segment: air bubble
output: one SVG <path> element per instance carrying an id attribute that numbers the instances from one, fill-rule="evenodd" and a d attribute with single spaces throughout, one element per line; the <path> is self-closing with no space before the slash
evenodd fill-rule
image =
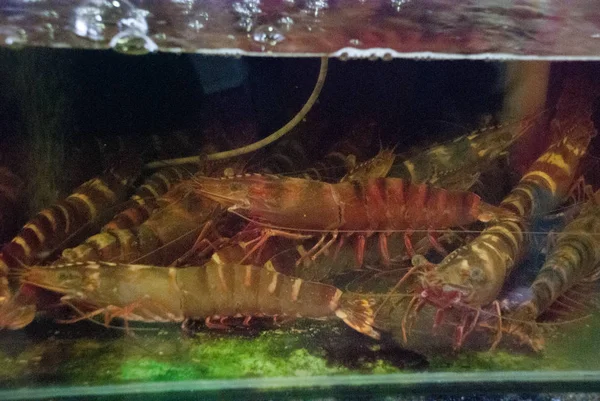
<path id="1" fill-rule="evenodd" d="M 122 53 L 134 55 L 139 55 L 157 51 L 159 46 L 148 36 L 148 24 L 146 18 L 149 14 L 148 10 L 139 9 L 135 9 L 130 12 L 128 17 L 121 19 L 118 23 L 119 33 L 112 38 L 110 42 L 110 47 L 116 51 Z"/>
<path id="2" fill-rule="evenodd" d="M 289 16 L 283 16 L 277 20 L 277 25 L 283 28 L 288 31 L 292 28 L 290 27 L 296 22 Z"/>
<path id="3" fill-rule="evenodd" d="M 189 29 L 193 31 L 198 32 L 203 29 L 204 29 L 206 21 L 208 21 L 208 13 L 204 12 L 199 12 L 192 16 L 188 19 L 186 24 Z"/>
<path id="4" fill-rule="evenodd" d="M 132 15 L 130 17 L 121 19 L 118 23 L 118 27 L 120 31 L 133 30 L 141 32 L 145 34 L 148 32 L 148 24 L 146 18 L 149 13 L 147 10 L 137 9 L 132 11 Z"/>
<path id="5" fill-rule="evenodd" d="M 255 20 L 251 17 L 242 17 L 236 22 L 235 27 L 238 30 L 240 30 L 248 33 L 251 32 L 255 25 Z"/>
<path id="6" fill-rule="evenodd" d="M 196 2 L 196 0 L 171 0 L 171 4 L 172 3 L 189 8 L 189 9 L 193 8 Z"/>
<path id="7" fill-rule="evenodd" d="M 130 17 L 134 14 L 137 9 L 128 2 L 123 0 L 119 1 L 115 0 L 111 1 L 105 0 L 89 0 L 82 2 L 81 6 L 75 8 L 74 13 L 71 19 L 71 30 L 77 35 L 95 41 L 101 41 L 105 39 L 105 31 L 108 26 L 116 26 L 122 19 Z"/>
<path id="8" fill-rule="evenodd" d="M 187 23 L 187 27 L 197 32 L 203 29 L 204 27 L 204 23 L 197 19 L 193 19 Z"/>
<path id="9" fill-rule="evenodd" d="M 262 13 L 262 11 L 260 8 L 260 0 L 247 0 L 239 2 L 234 2 L 232 5 L 233 12 L 240 17 L 253 17 Z"/>
<path id="10" fill-rule="evenodd" d="M 270 25 L 262 25 L 255 29 L 252 35 L 252 39 L 258 43 L 267 44 L 273 46 L 282 41 L 285 40 L 285 36 L 279 29 L 274 26 Z"/>
<path id="11" fill-rule="evenodd" d="M 41 28 L 43 31 L 47 32 L 48 36 L 51 40 L 54 40 L 55 38 L 55 33 L 56 29 L 54 25 L 50 23 L 46 23 L 42 25 Z"/>
<path id="12" fill-rule="evenodd" d="M 101 10 L 96 7 L 89 7 L 84 6 L 74 9 L 75 15 L 73 21 L 73 31 L 76 35 L 96 41 L 104 40 L 104 33 L 106 26 L 103 20 Z"/>
<path id="13" fill-rule="evenodd" d="M 322 10 L 326 9 L 329 7 L 328 0 L 307 0 L 305 4 L 305 10 L 310 14 L 315 16 L 316 18 L 321 11 Z"/>
<path id="14" fill-rule="evenodd" d="M 391 0 L 391 5 L 394 10 L 398 12 L 408 3 L 411 1 L 409 0 Z"/>
<path id="15" fill-rule="evenodd" d="M 362 44 L 362 42 L 358 39 L 350 39 L 349 42 L 352 46 L 361 46 Z"/>
<path id="16" fill-rule="evenodd" d="M 158 46 L 151 38 L 146 35 L 142 35 L 133 31 L 126 31 L 119 33 L 112 38 L 110 42 L 110 47 L 117 52 L 130 55 L 141 55 L 158 51 Z"/>
<path id="17" fill-rule="evenodd" d="M 40 14 L 42 17 L 52 19 L 58 19 L 60 18 L 60 14 L 57 11 L 53 10 L 45 10 L 40 13 Z"/>

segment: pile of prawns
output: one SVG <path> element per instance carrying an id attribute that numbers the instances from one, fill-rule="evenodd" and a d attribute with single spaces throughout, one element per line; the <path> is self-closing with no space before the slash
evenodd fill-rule
<path id="1" fill-rule="evenodd" d="M 142 175 L 142 162 L 130 158 L 77 188 L 70 196 L 34 216 L 0 252 L 0 327 L 17 330 L 32 322 L 38 309 L 45 309 L 39 291 L 49 291 L 61 298 L 59 302 L 72 309 L 74 316 L 63 321 L 68 323 L 103 315 L 106 326 L 116 317 L 128 321 L 188 323 L 202 319 L 209 328 L 226 328 L 236 325 L 249 326 L 253 318 L 272 317 L 338 318 L 354 329 L 376 339 L 389 330 L 410 347 L 411 327 L 422 326 L 420 319 L 435 327 L 448 323 L 453 328 L 452 348 L 462 348 L 475 333 L 495 348 L 508 333 L 538 350 L 542 342 L 532 333 L 537 319 L 577 284 L 594 282 L 600 276 L 600 192 L 595 193 L 579 179 L 579 168 L 596 133 L 592 117 L 596 92 L 583 80 L 567 80 L 549 123 L 545 124 L 539 114 L 498 126 L 482 129 L 401 160 L 392 150 L 384 149 L 372 158 L 358 164 L 355 157 L 333 150 L 319 165 L 346 172 L 343 176 L 325 181 L 306 172 L 295 177 L 275 174 L 275 164 L 263 163 L 258 172 L 210 176 L 197 164 L 163 167 L 146 179 L 127 200 L 129 189 Z M 376 246 L 382 271 L 403 262 L 409 263 L 404 276 L 381 293 L 343 291 L 336 286 L 291 275 L 290 263 L 307 271 L 320 259 L 332 264 L 348 244 L 354 246 L 352 268 L 364 267 L 367 248 Z M 520 138 L 543 125 L 552 142 L 498 205 L 492 205 L 470 190 L 482 173 L 505 154 Z M 535 280 L 513 301 L 503 287 L 530 245 L 530 227 L 569 201 L 574 204 L 568 224 L 562 229 Z M 447 232 L 459 233 L 472 224 L 486 225 L 481 233 L 448 253 Z M 101 225 L 100 232 L 57 254 L 56 250 L 92 223 Z M 283 267 L 276 259 L 281 243 L 291 244 L 296 256 Z M 118 207 L 122 210 L 111 219 L 102 223 L 104 211 Z M 440 254 L 440 263 L 430 262 L 424 255 Z M 403 247 L 400 254 L 389 251 L 398 242 Z"/>

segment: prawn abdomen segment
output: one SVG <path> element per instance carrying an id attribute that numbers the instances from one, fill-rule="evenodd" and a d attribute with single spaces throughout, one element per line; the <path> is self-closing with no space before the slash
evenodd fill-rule
<path id="1" fill-rule="evenodd" d="M 214 316 L 268 316 L 285 315 L 295 317 L 322 318 L 333 316 L 342 292 L 336 288 L 325 284 L 310 282 L 278 273 L 272 270 L 251 265 L 221 264 L 212 261 L 201 267 L 181 268 L 177 270 L 178 277 L 177 281 L 182 294 L 182 308 L 185 316 L 191 318 L 200 318 Z"/>

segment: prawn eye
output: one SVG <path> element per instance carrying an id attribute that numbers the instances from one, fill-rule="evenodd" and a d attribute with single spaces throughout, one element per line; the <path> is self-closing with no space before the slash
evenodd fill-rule
<path id="1" fill-rule="evenodd" d="M 473 281 L 480 282 L 484 280 L 485 276 L 481 268 L 476 267 L 476 268 L 471 269 L 469 273 L 469 276 Z"/>

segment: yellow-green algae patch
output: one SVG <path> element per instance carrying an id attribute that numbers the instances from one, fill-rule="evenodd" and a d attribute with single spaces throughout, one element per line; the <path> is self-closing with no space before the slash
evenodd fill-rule
<path id="1" fill-rule="evenodd" d="M 596 320 L 575 326 L 563 327 L 548 336 L 545 351 L 541 354 L 526 355 L 505 350 L 490 352 L 460 352 L 451 357 L 447 355 L 430 358 L 429 365 L 419 364 L 399 350 L 357 334 L 340 323 L 300 322 L 279 329 L 236 334 L 211 331 L 203 331 L 191 338 L 183 336 L 176 325 L 157 325 L 150 331 L 134 331 L 132 336 L 119 331 L 84 325 L 54 326 L 36 323 L 25 333 L 5 332 L 0 345 L 0 382 L 6 387 L 41 385 L 45 383 L 76 385 L 155 381 L 173 381 L 199 379 L 230 379 L 256 377 L 301 377 L 319 375 L 410 373 L 416 368 L 431 371 L 498 371 L 600 369 L 595 342 L 599 328 Z"/>
<path id="2" fill-rule="evenodd" d="M 196 378 L 202 374 L 196 367 L 185 362 L 165 362 L 149 359 L 131 359 L 123 362 L 120 368 L 120 379 L 127 381 L 169 381 L 184 380 Z"/>
<path id="3" fill-rule="evenodd" d="M 243 377 L 301 376 L 346 373 L 350 373 L 350 370 L 341 366 L 329 365 L 321 352 L 316 349 L 307 350 L 304 346 L 302 338 L 297 335 L 291 335 L 278 331 L 262 332 L 257 338 L 220 338 L 215 341 L 199 344 L 191 352 L 192 357 L 199 365 L 207 367 L 207 377 L 220 377 L 224 378 Z"/>

